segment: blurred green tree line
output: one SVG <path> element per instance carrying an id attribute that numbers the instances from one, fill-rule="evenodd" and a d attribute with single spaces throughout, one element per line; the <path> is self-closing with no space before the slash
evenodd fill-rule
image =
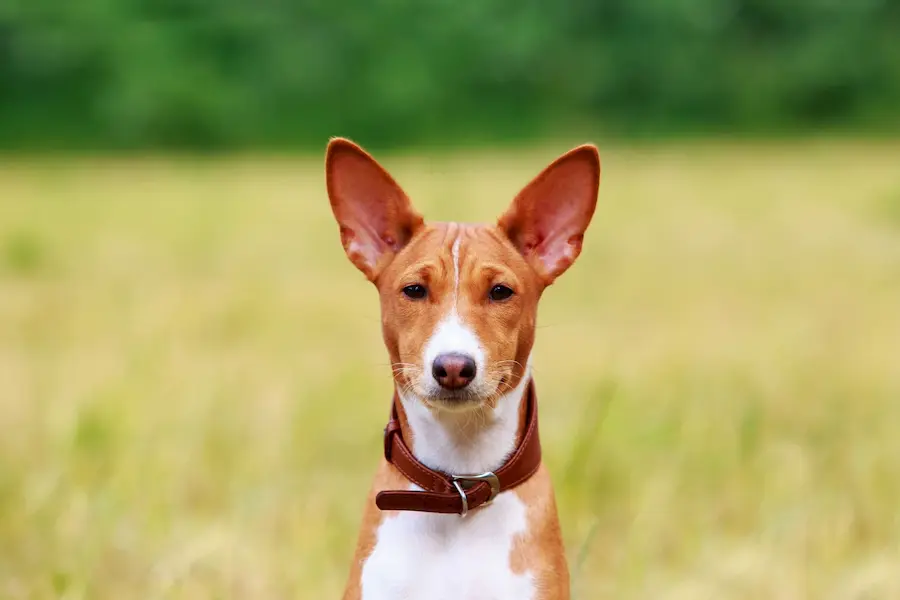
<path id="1" fill-rule="evenodd" d="M 654 135 L 690 132 L 792 132 L 825 128 L 873 131 L 900 131 L 900 0 L 572 0 L 553 3 L 530 0 L 324 1 L 252 0 L 0 0 L 0 148 L 216 148 L 320 146 L 330 134 L 350 135 L 372 145 L 514 139 L 586 128 L 624 135 Z"/>

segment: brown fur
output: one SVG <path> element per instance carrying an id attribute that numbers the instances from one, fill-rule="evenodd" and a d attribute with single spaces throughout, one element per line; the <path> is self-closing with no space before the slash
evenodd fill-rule
<path id="1" fill-rule="evenodd" d="M 376 541 L 376 535 L 378 528 L 385 519 L 396 516 L 395 512 L 385 512 L 378 509 L 375 504 L 375 497 L 380 491 L 404 488 L 408 483 L 404 476 L 382 458 L 379 465 L 365 505 L 365 509 L 353 561 L 351 565 L 349 580 L 342 600 L 358 600 L 361 596 L 360 584 L 362 569 L 366 559 L 373 551 Z"/>
<path id="2" fill-rule="evenodd" d="M 543 463 L 536 473 L 527 481 L 513 490 L 527 507 L 528 533 L 515 540 L 510 556 L 511 566 L 514 573 L 530 572 L 534 578 L 536 590 L 536 598 L 543 600 L 567 600 L 569 596 L 569 575 L 554 493 L 549 474 Z"/>

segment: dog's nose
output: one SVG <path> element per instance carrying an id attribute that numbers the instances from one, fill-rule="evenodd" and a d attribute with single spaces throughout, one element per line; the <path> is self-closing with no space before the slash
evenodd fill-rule
<path id="1" fill-rule="evenodd" d="M 476 376 L 476 363 L 472 358 L 464 354 L 452 353 L 438 355 L 435 359 L 432 366 L 432 375 L 442 388 L 449 390 L 458 390 L 467 386 Z"/>

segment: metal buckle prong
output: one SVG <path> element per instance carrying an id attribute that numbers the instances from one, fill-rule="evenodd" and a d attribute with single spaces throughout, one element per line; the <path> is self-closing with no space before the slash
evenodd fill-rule
<path id="1" fill-rule="evenodd" d="M 491 494 L 486 502 L 481 506 L 487 506 L 493 501 L 500 492 L 500 482 L 498 477 L 492 472 L 487 472 L 479 475 L 451 475 L 452 482 L 461 496 L 462 506 L 461 517 L 465 517 L 468 512 L 468 500 L 464 489 L 460 482 L 478 483 L 483 481 L 489 483 Z"/>

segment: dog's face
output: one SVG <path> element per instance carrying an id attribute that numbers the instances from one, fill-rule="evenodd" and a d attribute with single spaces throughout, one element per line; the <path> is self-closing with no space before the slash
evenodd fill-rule
<path id="1" fill-rule="evenodd" d="M 452 223 L 425 223 L 390 175 L 366 152 L 348 140 L 333 139 L 326 152 L 326 184 L 347 257 L 378 287 L 381 303 L 383 333 L 398 389 L 414 395 L 431 408 L 442 410 L 466 410 L 490 404 L 521 381 L 533 345 L 537 307 L 543 289 L 570 266 L 576 258 L 596 204 L 600 169 L 598 154 L 594 146 L 581 146 L 557 159 L 521 191 L 495 226 Z"/>
<path id="2" fill-rule="evenodd" d="M 384 338 L 396 371 L 395 376 L 400 389 L 408 389 L 427 402 L 446 408 L 463 408 L 493 399 L 516 385 L 523 373 L 533 342 L 535 315 L 542 284 L 533 270 L 500 231 L 493 227 L 442 223 L 424 226 L 385 268 L 377 281 L 381 301 Z"/>

